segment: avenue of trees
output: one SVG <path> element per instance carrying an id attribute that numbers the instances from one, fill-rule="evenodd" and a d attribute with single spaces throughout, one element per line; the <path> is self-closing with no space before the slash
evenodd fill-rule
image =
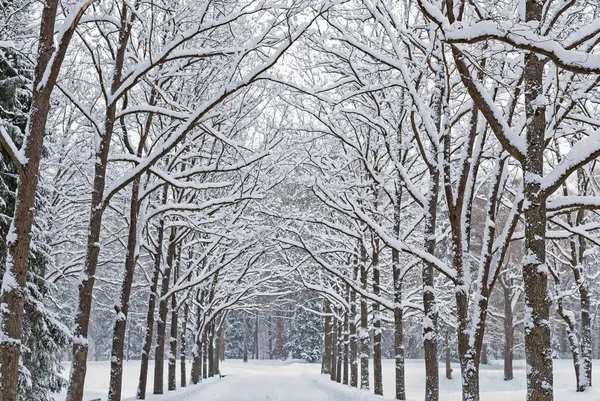
<path id="1" fill-rule="evenodd" d="M 450 361 L 459 362 L 463 401 L 480 400 L 479 368 L 490 359 L 503 359 L 504 371 L 499 380 L 513 380 L 513 358 L 527 359 L 527 401 L 553 400 L 553 358 L 572 359 L 574 389 L 580 393 L 592 386 L 592 360 L 600 357 L 599 275 L 600 143 L 600 4 L 594 0 L 241 0 L 66 0 L 7 0 L 0 3 L 0 401 L 51 401 L 53 394 L 65 390 L 67 401 L 82 401 L 88 360 L 110 360 L 109 401 L 121 401 L 124 359 L 140 359 L 138 400 L 217 375 L 222 358 L 300 358 L 322 364 L 322 372 L 338 382 L 383 394 L 382 358 L 395 359 L 395 399 L 406 400 L 405 358 L 425 359 L 425 401 L 439 401 L 439 362 L 447 361 L 446 378 L 451 379 Z M 61 376 L 61 360 L 71 365 L 68 381 Z"/>

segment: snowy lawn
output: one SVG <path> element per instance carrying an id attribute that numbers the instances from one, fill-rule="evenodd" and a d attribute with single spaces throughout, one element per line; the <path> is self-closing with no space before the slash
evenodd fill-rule
<path id="1" fill-rule="evenodd" d="M 327 376 L 320 375 L 320 364 L 310 364 L 297 361 L 250 361 L 246 364 L 239 360 L 227 360 L 221 364 L 221 371 L 226 377 L 206 380 L 197 386 L 191 386 L 160 396 L 148 396 L 147 400 L 182 401 L 348 401 L 366 401 L 383 400 L 368 392 L 353 389 L 330 381 Z M 516 361 L 514 370 L 515 380 L 504 382 L 501 361 L 497 364 L 483 365 L 480 374 L 482 401 L 525 401 L 526 386 L 524 361 Z M 592 389 L 583 393 L 574 392 L 574 375 L 571 362 L 567 360 L 554 360 L 555 382 L 555 401 L 600 401 L 600 390 Z M 106 400 L 109 378 L 109 362 L 89 362 L 85 388 L 84 401 L 99 398 Z M 422 401 L 424 397 L 424 371 L 423 360 L 407 360 L 406 372 L 407 397 L 409 401 Z M 440 401 L 457 401 L 461 400 L 459 366 L 453 365 L 454 380 L 445 380 L 443 367 L 440 363 Z M 139 361 L 128 361 L 124 365 L 123 399 L 134 399 L 139 375 Z M 394 399 L 394 366 L 392 360 L 385 360 L 383 364 L 384 370 L 384 399 Z M 151 393 L 153 384 L 152 377 L 153 367 L 152 362 L 147 392 Z M 600 370 L 594 369 L 594 383 L 600 384 Z M 596 366 L 600 366 L 600 361 L 595 361 Z M 64 394 L 56 399 L 63 400 Z"/>

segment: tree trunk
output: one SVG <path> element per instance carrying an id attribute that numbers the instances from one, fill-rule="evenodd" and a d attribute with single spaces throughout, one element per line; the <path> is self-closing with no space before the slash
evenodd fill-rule
<path id="1" fill-rule="evenodd" d="M 210 323 L 208 332 L 207 343 L 208 369 L 208 373 L 209 377 L 213 377 L 215 375 L 214 350 L 214 332 L 215 334 L 214 320 Z"/>
<path id="2" fill-rule="evenodd" d="M 338 321 L 337 326 L 337 358 L 336 377 L 336 381 L 341 384 L 342 376 L 342 364 L 343 360 L 342 349 L 342 344 L 343 340 L 342 333 L 342 328 L 343 326 L 341 321 Z"/>
<path id="3" fill-rule="evenodd" d="M 394 341 L 395 363 L 395 378 L 396 400 L 406 400 L 405 381 L 405 367 L 404 344 L 403 321 L 403 308 L 402 304 L 403 300 L 401 270 L 399 262 L 399 251 L 393 248 L 392 253 L 393 286 L 394 290 Z M 399 189 L 396 195 L 396 202 L 394 206 L 394 232 L 395 238 L 399 238 L 401 225 L 401 211 L 402 187 L 398 185 Z M 401 183 L 401 176 L 397 178 Z"/>
<path id="4" fill-rule="evenodd" d="M 273 316 L 269 315 L 268 320 L 268 345 L 269 359 L 273 359 L 272 337 L 272 317 Z M 323 365 L 322 363 L 322 368 L 321 373 L 323 373 Z"/>
<path id="5" fill-rule="evenodd" d="M 248 362 L 248 333 L 247 317 L 245 313 L 244 312 L 243 327 L 244 325 L 243 334 L 243 362 Z"/>
<path id="6" fill-rule="evenodd" d="M 283 351 L 283 321 L 282 319 L 279 315 L 276 319 L 276 344 L 275 344 L 277 359 L 282 359 L 284 358 Z"/>
<path id="7" fill-rule="evenodd" d="M 166 331 L 166 322 L 168 314 L 168 299 L 165 297 L 169 290 L 171 271 L 173 266 L 176 250 L 176 229 L 173 227 L 170 234 L 166 268 L 163 273 L 161 289 L 161 298 L 159 304 L 159 317 L 157 327 L 157 340 L 155 350 L 154 394 L 163 394 L 164 382 L 164 363 L 165 353 Z"/>
<path id="8" fill-rule="evenodd" d="M 207 379 L 208 377 L 208 347 L 207 342 L 208 342 L 207 338 L 208 338 L 206 331 L 207 329 L 206 327 L 203 334 L 202 343 L 202 375 L 203 379 Z M 247 357 L 246 360 L 247 362 Z"/>
<path id="9" fill-rule="evenodd" d="M 227 321 L 225 318 L 221 326 L 220 337 L 219 335 L 220 341 L 220 350 L 219 357 L 220 361 L 224 361 L 225 360 L 225 356 L 226 336 L 226 327 Z"/>
<path id="10" fill-rule="evenodd" d="M 525 301 L 525 353 L 528 366 L 527 373 L 527 401 L 553 401 L 553 385 L 552 358 L 549 308 L 550 302 L 547 286 L 547 274 L 545 244 L 546 230 L 546 202 L 540 191 L 543 174 L 545 139 L 545 105 L 538 99 L 543 96 L 543 82 L 545 61 L 532 52 L 525 55 L 524 75 L 526 124 L 526 135 L 527 151 L 523 159 L 524 201 L 525 253 L 523 271 L 523 278 Z M 542 24 L 543 3 L 536 0 L 525 0 L 525 21 Z"/>
<path id="11" fill-rule="evenodd" d="M 331 309 L 329 300 L 325 298 L 323 302 L 324 304 L 324 311 L 325 315 L 324 324 L 324 347 L 322 361 L 321 374 L 331 374 L 331 334 L 332 324 Z"/>
<path id="12" fill-rule="evenodd" d="M 171 314 L 170 337 L 169 344 L 168 367 L 168 390 L 172 391 L 176 390 L 176 383 L 177 379 L 176 374 L 177 339 L 178 335 L 178 316 L 176 295 L 171 295 Z M 178 268 L 176 267 L 174 283 L 178 275 L 177 271 Z"/>
<path id="13" fill-rule="evenodd" d="M 22 153 L 26 163 L 20 166 L 18 177 L 18 186 L 15 196 L 14 217 L 10 226 L 7 242 L 8 253 L 0 293 L 1 302 L 3 306 L 0 310 L 0 328 L 2 335 L 0 339 L 0 391 L 3 401 L 16 401 L 18 396 L 19 367 L 26 287 L 26 282 L 31 242 L 31 234 L 34 216 L 34 209 L 39 170 L 50 104 L 50 99 L 68 47 L 75 29 L 91 1 L 82 4 L 71 25 L 64 33 L 61 42 L 56 45 L 54 41 L 55 24 L 58 4 L 58 0 L 47 0 L 42 8 L 37 56 L 31 93 L 31 106 Z M 48 69 L 50 74 L 46 75 Z"/>
<path id="14" fill-rule="evenodd" d="M 119 304 L 115 306 L 116 317 L 113 332 L 113 336 L 110 368 L 110 378 L 108 394 L 108 401 L 121 401 L 123 370 L 123 356 L 126 330 L 129 306 L 129 302 L 137 258 L 137 239 L 138 231 L 137 222 L 139 211 L 139 193 L 140 179 L 136 178 L 132 184 L 130 215 L 130 223 L 128 235 L 127 252 L 125 264 L 125 270 L 122 285 L 120 300 Z"/>
<path id="15" fill-rule="evenodd" d="M 157 247 L 155 256 L 154 267 L 148 303 L 146 330 L 142 351 L 139 382 L 137 392 L 137 399 L 145 399 L 147 383 L 149 358 L 151 350 L 154 327 L 155 310 L 157 297 L 159 275 L 161 270 L 162 250 L 162 245 L 164 237 L 164 219 L 161 218 L 158 229 Z M 166 186 L 163 195 L 163 203 L 166 202 Z"/>
<path id="16" fill-rule="evenodd" d="M 343 363 L 344 367 L 343 374 L 343 384 L 347 385 L 349 382 L 349 320 L 348 311 L 346 311 L 344 315 L 344 328 L 343 351 Z M 347 293 L 349 294 L 350 290 L 348 285 L 347 287 Z"/>
<path id="17" fill-rule="evenodd" d="M 116 120 L 117 102 L 113 102 L 106 108 L 104 131 L 100 136 L 96 151 L 96 162 L 94 166 L 94 177 L 90 208 L 90 216 L 86 250 L 86 256 L 78 289 L 78 306 L 74 322 L 71 373 L 66 397 L 66 401 L 81 401 L 83 397 L 83 392 L 87 366 L 88 342 L 88 331 L 93 290 L 100 249 L 100 236 L 102 225 L 103 213 L 105 209 L 104 196 L 109 150 Z M 129 23 L 135 14 L 128 14 L 129 7 L 127 3 L 123 2 L 121 12 L 121 20 L 114 72 L 111 88 L 111 94 L 115 93 L 121 85 L 121 79 L 127 45 L 132 24 Z"/>
<path id="18" fill-rule="evenodd" d="M 378 302 L 373 302 L 372 306 L 373 312 L 373 329 L 374 333 L 373 340 L 373 360 L 374 394 L 383 395 L 382 361 L 382 334 L 381 325 L 380 306 Z M 380 296 L 380 281 L 379 258 L 379 242 L 376 238 L 373 242 L 372 266 L 373 272 L 373 292 L 376 296 Z"/>
<path id="19" fill-rule="evenodd" d="M 202 325 L 202 320 L 203 312 L 201 306 L 199 306 L 203 304 L 204 296 L 204 291 L 198 291 L 196 298 L 198 302 L 196 309 L 196 323 L 194 337 L 194 342 L 195 342 L 192 353 L 193 361 L 192 360 L 191 381 L 193 384 L 197 384 L 201 381 L 202 377 L 202 339 L 201 330 L 203 330 Z"/>
<path id="20" fill-rule="evenodd" d="M 331 367 L 330 378 L 332 381 L 336 381 L 337 377 L 337 331 L 338 322 L 336 317 L 334 315 L 332 322 L 331 335 Z"/>
<path id="21" fill-rule="evenodd" d="M 514 337 L 513 311 L 511 298 L 512 292 L 512 284 L 509 280 L 506 284 L 503 280 L 499 280 L 500 283 L 503 289 L 504 305 L 504 350 L 503 354 L 504 366 L 504 380 L 509 381 L 513 379 L 513 359 Z"/>
<path id="22" fill-rule="evenodd" d="M 358 334 L 358 338 L 360 342 L 360 363 L 361 367 L 360 371 L 361 383 L 360 389 L 369 389 L 369 346 L 370 338 L 368 328 L 368 309 L 367 300 L 361 296 L 360 305 L 360 329 Z M 366 251 L 363 245 L 361 253 L 362 255 L 360 268 L 361 284 L 363 290 L 367 290 L 367 284 Z"/>
<path id="23" fill-rule="evenodd" d="M 350 337 L 349 335 L 350 343 L 350 385 L 353 387 L 358 387 L 358 342 L 356 326 L 357 308 L 356 292 L 354 290 L 350 290 L 350 308 L 349 325 Z M 355 283 L 358 276 L 359 266 L 358 257 L 355 257 L 354 263 L 353 276 Z"/>
<path id="24" fill-rule="evenodd" d="M 254 354 L 253 358 L 258 361 L 259 357 L 258 340 L 258 316 L 256 316 L 255 321 L 255 326 L 253 344 L 253 354 Z"/>
<path id="25" fill-rule="evenodd" d="M 445 364 L 446 378 L 449 380 L 453 379 L 452 378 L 451 357 L 451 352 L 449 338 L 449 329 L 446 330 L 445 347 Z"/>
<path id="26" fill-rule="evenodd" d="M 189 302 L 186 302 L 184 309 L 184 313 L 180 336 L 180 387 L 186 387 L 187 382 L 186 371 L 186 357 L 187 337 L 186 339 L 187 331 L 187 323 L 189 315 Z"/>

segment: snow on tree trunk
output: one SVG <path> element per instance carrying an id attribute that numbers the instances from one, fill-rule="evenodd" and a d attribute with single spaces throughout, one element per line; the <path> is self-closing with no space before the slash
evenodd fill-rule
<path id="1" fill-rule="evenodd" d="M 338 365 L 337 356 L 338 346 L 337 342 L 338 324 L 338 320 L 334 313 L 334 317 L 332 318 L 331 337 L 331 364 L 330 379 L 335 382 L 337 378 L 337 369 Z"/>
<path id="2" fill-rule="evenodd" d="M 138 177 L 132 184 L 131 193 L 130 216 L 130 220 L 124 273 L 119 304 L 115 304 L 115 311 L 116 313 L 114 326 L 110 366 L 110 378 L 107 401 L 121 401 L 121 396 L 123 373 L 123 356 L 128 313 L 129 313 L 129 302 L 137 258 L 136 252 L 137 248 L 138 227 L 137 223 L 140 206 L 139 203 L 139 192 L 140 180 Z"/>
<path id="3" fill-rule="evenodd" d="M 176 255 L 177 242 L 175 241 L 176 237 L 176 228 L 172 227 L 170 233 L 168 250 L 167 251 L 167 262 L 162 276 L 161 291 L 161 296 L 159 304 L 159 309 L 157 327 L 157 339 L 155 349 L 154 383 L 153 394 L 163 394 L 164 380 L 164 364 L 165 354 L 166 330 L 168 313 L 169 299 L 165 297 L 169 290 L 171 273 Z"/>
<path id="4" fill-rule="evenodd" d="M 527 151 L 524 156 L 523 165 L 524 200 L 523 213 L 525 229 L 525 242 L 523 266 L 523 279 L 525 302 L 525 315 L 524 319 L 525 335 L 525 352 L 527 363 L 527 401 L 553 401 L 553 384 L 551 334 L 549 317 L 550 299 L 548 292 L 545 240 L 546 234 L 546 202 L 540 190 L 543 175 L 545 139 L 545 105 L 543 89 L 544 61 L 534 53 L 528 53 L 525 57 L 524 71 L 525 109 L 527 121 L 526 132 Z M 542 24 L 543 4 L 536 0 L 525 0 L 525 12 L 526 22 Z"/>
<path id="5" fill-rule="evenodd" d="M 344 314 L 343 337 L 343 384 L 347 385 L 349 382 L 349 315 L 347 309 Z M 349 297 L 350 289 L 348 285 L 346 288 L 347 300 L 349 302 Z"/>
<path id="6" fill-rule="evenodd" d="M 369 365 L 370 343 L 370 339 L 368 327 L 368 305 L 366 297 L 360 296 L 360 328 L 358 334 L 358 340 L 360 343 L 360 389 L 369 389 Z M 367 290 L 367 281 L 368 283 L 366 260 L 366 251 L 363 245 L 361 243 L 361 255 L 360 274 L 361 286 L 363 290 Z"/>
<path id="7" fill-rule="evenodd" d="M 331 374 L 331 350 L 332 346 L 331 341 L 332 320 L 331 313 L 331 308 L 329 300 L 326 297 L 323 301 L 323 309 L 325 314 L 324 323 L 324 334 L 323 351 L 321 371 L 322 374 Z"/>
<path id="8" fill-rule="evenodd" d="M 113 102 L 108 105 L 105 112 L 104 131 L 99 135 L 96 151 L 96 162 L 94 166 L 94 177 L 90 208 L 90 216 L 86 252 L 86 256 L 78 290 L 78 306 L 74 321 L 73 340 L 73 352 L 69 385 L 66 398 L 67 401 L 82 401 L 87 364 L 88 344 L 88 329 L 94 284 L 100 249 L 100 237 L 103 215 L 105 209 L 104 198 L 109 151 L 116 119 L 117 103 Z M 120 86 L 127 46 L 131 29 L 130 19 L 134 16 L 133 12 L 130 16 L 127 2 L 122 3 L 118 43 L 110 93 L 114 94 Z"/>
<path id="9" fill-rule="evenodd" d="M 504 317 L 503 321 L 504 333 L 504 346 L 503 350 L 504 372 L 504 380 L 509 381 L 513 379 L 513 360 L 514 338 L 513 310 L 512 307 L 511 295 L 512 293 L 510 280 L 506 285 L 502 279 L 501 282 L 503 290 L 504 306 Z"/>
<path id="10" fill-rule="evenodd" d="M 171 391 L 176 390 L 176 383 L 177 379 L 176 374 L 177 341 L 178 335 L 178 313 L 176 295 L 171 295 L 171 312 L 170 335 L 169 344 L 168 367 L 168 390 Z M 179 263 L 177 263 L 174 278 L 174 283 L 178 277 Z"/>
<path id="11" fill-rule="evenodd" d="M 358 342 L 356 326 L 357 322 L 357 304 L 356 293 L 354 290 L 350 290 L 350 295 L 349 328 L 350 354 L 350 386 L 354 387 L 358 387 Z M 355 282 L 358 276 L 358 257 L 355 256 L 353 270 L 353 278 Z"/>
<path id="12" fill-rule="evenodd" d="M 404 333 L 403 320 L 403 303 L 402 281 L 400 263 L 400 252 L 396 249 L 392 249 L 392 266 L 394 297 L 394 342 L 395 364 L 395 396 L 397 400 L 406 400 L 405 379 Z M 401 226 L 401 211 L 402 189 L 401 185 L 397 185 L 396 200 L 394 207 L 394 232 L 395 238 L 399 238 Z M 400 174 L 398 174 L 398 181 L 401 182 Z"/>
<path id="13" fill-rule="evenodd" d="M 246 313 L 244 313 L 243 326 L 243 362 L 248 362 L 248 326 Z"/>
<path id="14" fill-rule="evenodd" d="M 164 219 L 160 218 L 157 235 L 157 246 L 154 258 L 154 269 L 150 289 L 146 322 L 146 328 L 141 358 L 139 382 L 137 392 L 137 399 L 145 399 L 149 365 L 149 359 L 153 340 L 156 301 L 158 296 L 158 284 L 161 267 L 164 232 Z M 166 186 L 163 195 L 163 204 L 166 200 Z"/>
<path id="15" fill-rule="evenodd" d="M 379 395 L 383 395 L 382 359 L 382 334 L 381 323 L 380 306 L 378 302 L 373 302 L 372 306 L 373 312 L 373 366 L 374 388 L 374 394 Z M 373 283 L 373 291 L 374 295 L 379 296 L 381 292 L 380 285 L 379 251 L 379 242 L 377 238 L 374 238 L 373 243 L 372 265 Z"/>
<path id="16" fill-rule="evenodd" d="M 422 277 L 423 281 L 423 304 L 424 308 L 423 325 L 423 339 L 426 375 L 425 380 L 425 401 L 438 401 L 439 397 L 439 378 L 437 348 L 437 328 L 438 312 L 435 299 L 434 286 L 434 267 L 432 263 L 425 262 L 423 265 Z M 424 247 L 427 252 L 434 254 L 436 244 L 435 229 L 436 225 L 437 203 L 439 188 L 439 174 L 436 169 L 430 173 L 429 188 L 426 199 L 427 203 L 424 208 L 425 216 L 425 227 L 424 232 L 425 242 Z"/>
<path id="17" fill-rule="evenodd" d="M 187 333 L 187 323 L 189 316 L 189 302 L 186 302 L 184 307 L 183 320 L 181 325 L 180 340 L 180 387 L 186 387 L 187 383 L 186 368 L 186 363 Z"/>
<path id="18" fill-rule="evenodd" d="M 69 15 L 71 25 L 62 27 L 55 44 L 55 28 L 59 1 L 49 0 L 44 2 L 40 17 L 39 41 L 32 85 L 30 113 L 26 127 L 23 147 L 17 155 L 12 152 L 15 160 L 18 164 L 18 185 L 15 197 L 14 216 L 8 232 L 7 243 L 8 253 L 0 291 L 0 358 L 3 362 L 0 366 L 0 393 L 4 401 L 17 401 L 18 394 L 19 371 L 27 274 L 31 244 L 34 209 L 40 164 L 50 105 L 50 99 L 67 50 L 74 32 L 91 1 L 81 3 L 72 9 Z"/>

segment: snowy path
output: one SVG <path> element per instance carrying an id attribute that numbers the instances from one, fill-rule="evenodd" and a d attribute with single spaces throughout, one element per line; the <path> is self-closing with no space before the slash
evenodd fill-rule
<path id="1" fill-rule="evenodd" d="M 327 378 L 319 374 L 319 366 L 301 363 L 282 364 L 276 363 L 259 363 L 252 361 L 248 365 L 230 364 L 224 363 L 222 371 L 227 374 L 224 378 L 207 382 L 206 388 L 199 391 L 194 397 L 190 397 L 189 401 L 222 401 L 226 400 L 245 401 L 345 401 L 350 399 L 354 400 L 369 401 L 375 399 L 372 395 L 329 382 Z M 376 398 L 381 401 L 381 396 Z"/>
<path id="2" fill-rule="evenodd" d="M 394 366 L 392 360 L 383 360 L 384 397 L 377 397 L 366 391 L 362 391 L 331 382 L 327 375 L 320 375 L 320 364 L 299 363 L 295 361 L 251 361 L 244 363 L 240 360 L 225 360 L 221 366 L 221 371 L 227 377 L 204 380 L 196 386 L 191 385 L 163 395 L 151 395 L 152 384 L 152 374 L 149 378 L 147 401 L 331 401 L 382 401 L 392 400 L 394 396 Z M 491 365 L 482 366 L 480 373 L 481 398 L 486 401 L 524 401 L 526 396 L 525 362 L 515 361 L 515 379 L 507 382 L 502 380 L 503 376 L 501 361 L 494 361 Z M 600 401 L 600 388 L 593 388 L 583 393 L 575 393 L 574 388 L 574 376 L 572 364 L 569 360 L 554 360 L 555 384 L 555 401 Z M 109 362 L 89 362 L 85 388 L 84 401 L 100 398 L 105 401 L 108 389 L 110 367 Z M 425 373 L 423 361 L 417 360 L 407 360 L 406 371 L 406 390 L 409 401 L 422 401 L 424 397 L 424 379 Z M 444 367 L 440 364 L 440 401 L 461 401 L 459 366 L 453 363 L 454 379 L 449 381 L 444 378 Z M 123 398 L 127 401 L 135 401 L 135 396 L 139 374 L 139 361 L 129 361 L 124 364 Z M 600 369 L 594 369 L 594 383 L 600 383 Z M 56 401 L 63 401 L 65 396 L 64 392 L 56 397 Z M 594 360 L 595 366 L 600 366 L 600 360 Z M 149 372 L 153 372 L 153 364 L 151 360 Z M 68 368 L 62 373 L 68 378 Z M 371 389 L 373 384 L 371 375 Z"/>

